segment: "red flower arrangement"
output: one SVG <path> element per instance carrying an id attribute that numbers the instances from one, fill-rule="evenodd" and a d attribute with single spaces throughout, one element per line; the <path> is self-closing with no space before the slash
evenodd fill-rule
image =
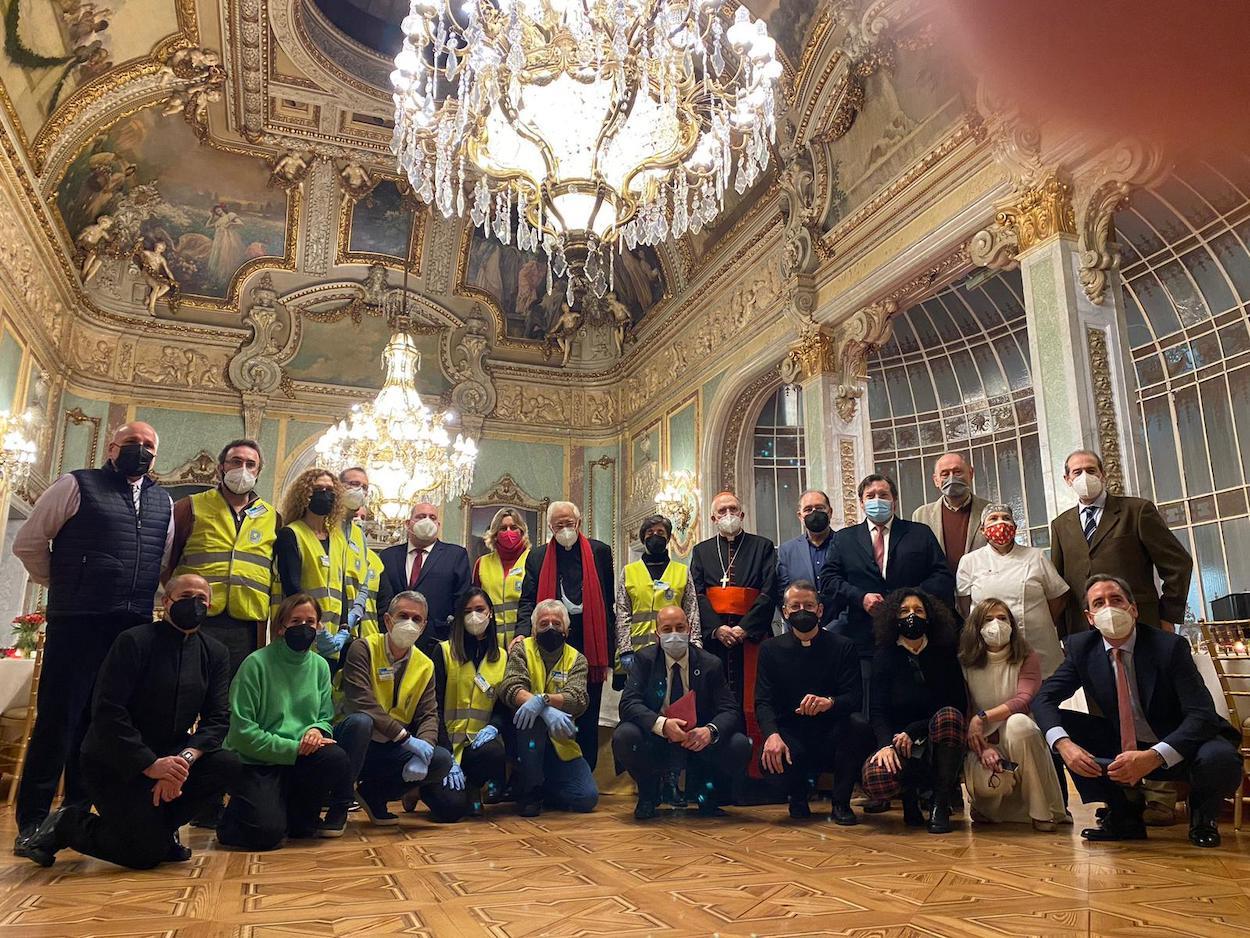
<path id="1" fill-rule="evenodd" d="M 38 634 L 46 622 L 46 618 L 40 611 L 17 616 L 12 620 L 14 641 L 14 646 L 9 657 L 28 657 L 33 655 L 37 646 Z"/>

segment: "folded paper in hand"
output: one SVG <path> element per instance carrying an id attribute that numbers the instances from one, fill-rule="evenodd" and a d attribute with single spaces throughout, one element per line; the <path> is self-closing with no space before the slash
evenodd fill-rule
<path id="1" fill-rule="evenodd" d="M 684 729 L 688 731 L 695 728 L 697 719 L 694 690 L 690 690 L 675 702 L 669 704 L 661 714 L 666 718 L 684 721 Z"/>

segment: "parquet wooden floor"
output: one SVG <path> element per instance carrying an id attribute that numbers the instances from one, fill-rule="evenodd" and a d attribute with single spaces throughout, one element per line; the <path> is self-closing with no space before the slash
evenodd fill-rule
<path id="1" fill-rule="evenodd" d="M 966 821 L 944 838 L 904 828 L 898 810 L 845 830 L 822 820 L 791 822 L 782 807 L 732 809 L 733 817 L 719 820 L 668 817 L 642 825 L 632 821 L 632 798 L 607 796 L 589 817 L 550 812 L 535 820 L 518 819 L 508 805 L 488 810 L 486 818 L 443 827 L 411 815 L 397 828 L 375 828 L 355 813 L 343 839 L 304 842 L 272 853 L 231 852 L 215 846 L 210 832 L 186 829 L 183 839 L 197 852 L 191 862 L 136 874 L 66 851 L 48 871 L 11 856 L 12 813 L 0 822 L 0 936 L 238 938 L 390 935 L 519 938 L 591 936 L 1072 936 L 1239 936 L 1250 934 L 1250 832 L 1234 836 L 1225 824 L 1225 845 L 1216 851 L 1191 848 L 1182 825 L 1152 831 L 1149 842 L 1086 846 L 1072 827 L 1048 835 L 1015 825 L 970 829 Z M 1077 829 L 1091 815 L 1077 806 Z"/>

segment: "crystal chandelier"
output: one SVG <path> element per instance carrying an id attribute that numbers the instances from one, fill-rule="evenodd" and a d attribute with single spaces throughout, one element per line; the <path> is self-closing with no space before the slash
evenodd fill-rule
<path id="1" fill-rule="evenodd" d="M 369 527 L 374 536 L 385 541 L 401 538 L 413 504 L 423 501 L 439 504 L 464 494 L 471 485 L 477 453 L 475 441 L 458 433 L 453 441 L 447 428 L 457 419 L 451 411 L 435 412 L 422 401 L 414 383 L 420 367 L 420 353 L 410 333 L 407 312 L 407 279 L 405 275 L 404 310 L 394 318 L 394 331 L 384 351 L 386 377 L 383 387 L 373 401 L 354 405 L 347 417 L 329 429 L 314 447 L 324 465 L 336 472 L 355 466 L 364 467 L 369 477 Z"/>
<path id="2" fill-rule="evenodd" d="M 654 499 L 658 513 L 665 516 L 673 523 L 675 545 L 682 554 L 689 548 L 689 537 L 693 529 L 692 524 L 698 513 L 700 493 L 694 473 L 687 470 L 671 470 L 665 472 L 660 481 L 660 489 Z"/>
<path id="3" fill-rule="evenodd" d="M 4 409 L 0 414 L 0 483 L 12 489 L 19 487 L 27 480 L 29 473 L 37 458 L 37 445 L 35 439 L 37 432 L 35 415 L 30 411 L 12 415 Z"/>
<path id="4" fill-rule="evenodd" d="M 739 5 L 731 22 L 722 13 L 720 0 L 465 0 L 413 0 L 401 27 L 406 36 L 391 75 L 396 111 L 392 150 L 418 196 L 448 217 L 468 214 L 474 224 L 503 243 L 546 254 L 548 293 L 553 279 L 567 276 L 567 298 L 573 306 L 576 290 L 588 289 L 601 298 L 614 286 L 614 252 L 698 232 L 721 212 L 729 186 L 742 194 L 767 167 L 775 130 L 774 88 L 782 70 L 764 23 Z"/>

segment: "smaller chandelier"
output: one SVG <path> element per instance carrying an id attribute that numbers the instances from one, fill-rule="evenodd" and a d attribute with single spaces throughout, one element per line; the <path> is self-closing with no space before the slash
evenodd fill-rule
<path id="1" fill-rule="evenodd" d="M 664 473 L 660 482 L 660 490 L 654 499 L 658 513 L 665 516 L 673 523 L 675 544 L 679 552 L 684 553 L 688 547 L 689 536 L 692 532 L 692 525 L 698 513 L 700 495 L 695 474 L 687 470 L 671 470 Z"/>
<path id="2" fill-rule="evenodd" d="M 37 432 L 35 415 L 29 410 L 21 414 L 10 415 L 8 410 L 0 411 L 0 483 L 13 489 L 24 484 L 37 458 Z"/>
<path id="3" fill-rule="evenodd" d="M 386 368 L 385 384 L 373 401 L 354 405 L 348 416 L 330 429 L 317 441 L 316 451 L 323 464 L 337 472 L 353 466 L 363 467 L 369 475 L 370 534 L 387 541 L 401 538 L 413 504 L 424 501 L 439 504 L 464 494 L 471 485 L 477 453 L 475 441 L 458 433 L 453 441 L 447 428 L 457 419 L 452 412 L 437 413 L 423 403 L 414 383 L 420 366 L 420 354 L 408 330 L 406 316 L 400 316 L 383 355 Z"/>

